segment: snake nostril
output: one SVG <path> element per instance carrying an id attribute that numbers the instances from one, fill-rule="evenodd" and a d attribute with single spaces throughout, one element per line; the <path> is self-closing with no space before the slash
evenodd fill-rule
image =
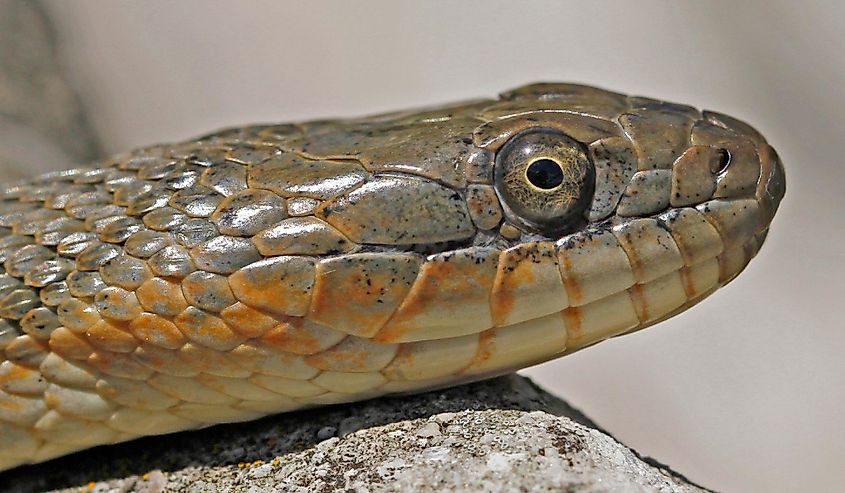
<path id="1" fill-rule="evenodd" d="M 711 171 L 715 174 L 721 174 L 727 169 L 731 162 L 732 157 L 730 151 L 724 148 L 720 148 L 717 152 L 718 154 L 718 158 L 711 162 Z"/>

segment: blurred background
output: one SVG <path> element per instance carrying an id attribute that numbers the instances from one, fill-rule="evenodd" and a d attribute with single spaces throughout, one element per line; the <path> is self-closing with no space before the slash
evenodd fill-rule
<path id="1" fill-rule="evenodd" d="M 787 167 L 788 192 L 762 253 L 736 281 L 695 308 L 654 328 L 524 371 L 543 386 L 568 400 L 626 444 L 667 464 L 707 487 L 725 491 L 841 491 L 845 482 L 845 335 L 842 302 L 845 280 L 845 145 L 845 8 L 835 1 L 795 2 L 773 0 L 596 2 L 501 0 L 407 2 L 381 1 L 211 1 L 203 0 L 124 2 L 97 0 L 0 1 L 0 162 L 4 181 L 139 146 L 188 138 L 222 126 L 355 115 L 484 96 L 532 81 L 573 81 L 715 109 L 751 122 L 775 145 Z"/>

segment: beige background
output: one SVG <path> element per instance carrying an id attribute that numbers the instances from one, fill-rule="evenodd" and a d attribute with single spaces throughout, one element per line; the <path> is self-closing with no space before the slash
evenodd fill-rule
<path id="1" fill-rule="evenodd" d="M 842 312 L 845 264 L 843 139 L 845 135 L 845 10 L 832 2 L 741 1 L 703 2 L 430 1 L 234 2 L 127 2 L 47 0 L 48 9 L 59 28 L 62 53 L 105 147 L 111 151 L 184 138 L 218 127 L 243 123 L 351 115 L 487 95 L 535 80 L 580 81 L 622 91 L 690 103 L 738 116 L 756 125 L 778 149 L 787 166 L 788 194 L 761 255 L 737 281 L 696 308 L 655 328 L 525 371 L 579 407 L 627 444 L 670 465 L 707 486 L 725 491 L 841 491 L 844 482 L 845 333 Z"/>

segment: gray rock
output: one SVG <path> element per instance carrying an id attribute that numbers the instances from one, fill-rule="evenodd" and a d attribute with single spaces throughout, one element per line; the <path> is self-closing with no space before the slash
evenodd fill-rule
<path id="1" fill-rule="evenodd" d="M 0 474 L 0 490 L 26 492 L 56 488 L 84 492 L 315 492 L 470 491 L 707 492 L 653 460 L 643 458 L 605 433 L 580 412 L 521 377 L 514 375 L 419 395 L 395 397 L 276 416 L 253 422 L 219 426 L 197 431 L 144 439 L 114 446 L 97 448 L 42 464 L 20 468 Z"/>
<path id="2" fill-rule="evenodd" d="M 0 168 L 4 183 L 43 172 L 66 168 L 95 159 L 100 152 L 96 139 L 86 118 L 78 96 L 68 83 L 61 65 L 52 26 L 38 3 L 26 0 L 0 0 Z"/>

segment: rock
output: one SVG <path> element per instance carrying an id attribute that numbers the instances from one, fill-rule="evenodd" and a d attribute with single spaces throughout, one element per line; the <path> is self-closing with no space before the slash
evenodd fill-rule
<path id="1" fill-rule="evenodd" d="M 38 3 L 25 0 L 0 0 L 0 167 L 3 183 L 43 172 L 62 169 L 90 161 L 98 156 L 99 150 L 94 134 L 89 125 L 78 97 L 67 81 L 57 53 L 55 36 L 51 25 Z"/>
<path id="2" fill-rule="evenodd" d="M 479 491 L 696 492 L 707 491 L 655 461 L 640 456 L 599 429 L 594 423 L 563 401 L 539 389 L 529 380 L 512 374 L 498 379 L 418 395 L 393 397 L 269 417 L 259 421 L 221 426 L 94 449 L 42 464 L 20 468 L 0 474 L 0 491 L 28 492 L 56 488 L 82 492 L 300 492 Z"/>

